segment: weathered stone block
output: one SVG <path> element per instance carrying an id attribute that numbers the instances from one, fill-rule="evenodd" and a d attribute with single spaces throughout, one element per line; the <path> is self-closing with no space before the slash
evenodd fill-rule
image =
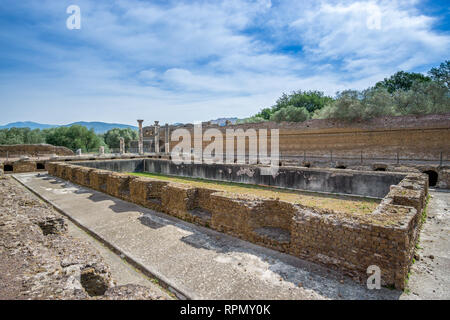
<path id="1" fill-rule="evenodd" d="M 163 211 L 180 218 L 185 219 L 189 218 L 188 211 L 194 209 L 196 188 L 186 185 L 173 183 L 169 183 L 164 187 L 162 189 L 161 198 Z"/>
<path id="2" fill-rule="evenodd" d="M 251 199 L 233 194 L 222 192 L 219 192 L 211 194 L 212 212 L 211 227 L 217 230 L 237 236 L 244 239 L 248 239 L 252 231 L 251 227 L 248 221 L 249 221 L 253 208 L 262 206 L 263 200 L 261 199 Z"/>
<path id="3" fill-rule="evenodd" d="M 71 182 L 75 182 L 74 170 L 76 167 L 72 165 L 66 165 L 63 174 L 62 178 Z"/>
<path id="4" fill-rule="evenodd" d="M 75 171 L 75 182 L 80 185 L 88 187 L 90 187 L 90 172 L 94 170 L 93 168 L 77 167 L 77 168 Z"/>
<path id="5" fill-rule="evenodd" d="M 137 178 L 130 181 L 130 186 L 129 184 L 131 201 L 134 203 L 144 206 L 146 206 L 148 190 L 147 184 L 149 182 L 147 178 L 145 178 L 137 177 Z"/>
<path id="6" fill-rule="evenodd" d="M 53 162 L 47 162 L 46 167 L 49 175 L 55 176 L 56 174 L 57 163 Z"/>
<path id="7" fill-rule="evenodd" d="M 23 161 L 17 161 L 14 163 L 13 170 L 14 173 L 21 173 L 32 172 L 36 171 L 36 162 L 32 161 L 25 160 Z"/>
<path id="8" fill-rule="evenodd" d="M 100 170 L 96 169 L 91 171 L 90 170 L 89 177 L 90 183 L 90 187 L 95 190 L 107 193 L 107 178 L 111 172 L 104 170 Z"/>
<path id="9" fill-rule="evenodd" d="M 439 178 L 440 177 L 437 185 L 439 188 L 443 188 L 450 189 L 450 169 L 442 169 L 439 174 Z"/>
<path id="10" fill-rule="evenodd" d="M 64 179 L 65 173 L 66 168 L 68 165 L 64 163 L 57 163 L 56 172 L 56 176 L 60 178 Z"/>
<path id="11" fill-rule="evenodd" d="M 419 190 L 414 190 L 400 187 L 396 187 L 391 190 L 390 195 L 393 199 L 393 204 L 397 205 L 408 206 L 414 207 L 419 213 L 421 211 L 424 203 L 424 193 Z"/>
<path id="12" fill-rule="evenodd" d="M 106 187 L 107 193 L 111 195 L 128 201 L 131 199 L 130 194 L 130 182 L 133 178 L 132 176 L 124 174 L 116 173 L 110 173 L 106 179 Z"/>

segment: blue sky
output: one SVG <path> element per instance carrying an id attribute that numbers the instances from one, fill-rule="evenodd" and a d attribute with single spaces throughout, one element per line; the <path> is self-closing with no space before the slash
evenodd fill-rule
<path id="1" fill-rule="evenodd" d="M 446 1 L 399 0 L 395 1 L 322 1 L 230 0 L 226 1 L 62 0 L 1 0 L 0 8 L 0 124 L 27 120 L 45 123 L 60 124 L 83 120 L 135 124 L 135 119 L 142 118 L 148 123 L 158 119 L 163 123 L 204 121 L 221 117 L 247 117 L 272 104 L 285 91 L 315 89 L 331 94 L 344 89 L 363 89 L 399 70 L 425 72 L 450 57 L 449 9 Z M 66 29 L 67 7 L 74 4 L 81 8 L 81 30 Z"/>

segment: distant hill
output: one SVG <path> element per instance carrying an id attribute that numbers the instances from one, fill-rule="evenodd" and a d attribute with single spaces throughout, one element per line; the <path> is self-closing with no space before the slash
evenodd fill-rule
<path id="1" fill-rule="evenodd" d="M 231 121 L 232 124 L 235 124 L 238 119 L 239 118 L 219 118 L 215 120 L 211 120 L 211 123 L 214 124 L 218 124 L 219 126 L 223 126 L 225 125 L 227 120 Z"/>
<path id="2" fill-rule="evenodd" d="M 101 134 L 106 132 L 111 129 L 115 128 L 119 128 L 121 129 L 126 128 L 130 128 L 134 130 L 138 130 L 138 127 L 130 125 L 114 123 L 98 122 L 88 122 L 82 121 L 70 123 L 71 124 L 61 125 L 44 124 L 28 121 L 23 122 L 16 122 L 7 124 L 0 127 L 0 129 L 7 129 L 15 127 L 18 128 L 25 128 L 27 127 L 33 130 L 36 129 L 42 129 L 40 130 L 64 126 L 66 127 L 74 125 L 81 125 L 86 127 L 89 129 L 93 128 L 97 134 Z M 220 126 L 224 126 L 229 119 L 233 125 L 239 118 L 219 118 L 215 120 L 211 120 L 211 123 L 216 124 Z M 175 125 L 181 125 L 181 123 L 176 123 Z"/>
<path id="3" fill-rule="evenodd" d="M 0 129 L 7 129 L 15 127 L 18 128 L 25 128 L 27 127 L 33 130 L 36 129 L 46 129 L 51 128 L 58 127 L 58 125 L 42 124 L 34 122 L 28 121 L 24 122 L 18 122 L 10 123 L 6 125 L 2 126 L 0 126 Z"/>
<path id="4" fill-rule="evenodd" d="M 89 129 L 93 128 L 95 132 L 99 134 L 104 133 L 109 130 L 115 128 L 119 128 L 121 129 L 126 128 L 130 128 L 134 130 L 138 130 L 138 128 L 134 126 L 123 124 L 112 123 L 98 122 L 83 122 L 83 121 L 71 123 L 66 125 L 58 125 L 42 124 L 34 122 L 27 121 L 25 122 L 18 122 L 10 123 L 6 125 L 0 127 L 0 129 L 7 129 L 15 127 L 18 128 L 25 128 L 27 127 L 31 129 L 47 129 L 62 126 L 68 127 L 74 125 L 81 125 L 86 127 Z"/>
<path id="5" fill-rule="evenodd" d="M 89 129 L 93 128 L 96 133 L 104 133 L 111 129 L 117 128 L 121 129 L 130 128 L 134 130 L 138 130 L 138 127 L 130 125 L 114 123 L 96 122 L 84 122 L 80 121 L 82 122 L 75 122 L 64 126 L 81 125 L 86 127 Z"/>

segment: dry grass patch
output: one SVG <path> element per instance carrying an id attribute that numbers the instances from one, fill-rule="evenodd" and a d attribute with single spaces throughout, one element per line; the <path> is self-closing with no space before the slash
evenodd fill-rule
<path id="1" fill-rule="evenodd" d="M 233 193 L 245 195 L 255 196 L 267 199 L 277 199 L 293 203 L 301 204 L 305 206 L 319 208 L 347 214 L 370 214 L 378 205 L 381 200 L 347 196 L 335 195 L 289 190 L 271 187 L 228 182 L 216 181 L 193 178 L 188 177 L 170 176 L 152 173 L 129 173 L 132 175 L 146 177 L 161 180 L 186 184 L 196 187 L 213 189 Z"/>

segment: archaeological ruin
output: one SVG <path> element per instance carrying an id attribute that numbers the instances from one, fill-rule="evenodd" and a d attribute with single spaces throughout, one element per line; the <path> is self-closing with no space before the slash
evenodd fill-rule
<path id="1" fill-rule="evenodd" d="M 381 266 L 383 285 L 393 285 L 402 290 L 407 275 L 427 199 L 428 179 L 426 174 L 353 171 L 349 172 L 337 169 L 282 168 L 277 177 L 269 177 L 264 182 L 258 174 L 258 166 L 247 166 L 245 173 L 240 173 L 242 165 L 211 166 L 207 164 L 193 165 L 173 165 L 170 160 L 152 159 L 135 159 L 131 160 L 106 160 L 63 162 L 48 162 L 47 167 L 49 174 L 167 214 L 238 237 L 242 239 L 340 270 L 365 281 L 367 268 L 371 265 Z M 355 195 L 380 199 L 379 205 L 372 212 L 365 214 L 353 214 L 275 199 L 271 199 L 219 191 L 212 188 L 196 188 L 187 184 L 173 183 L 153 178 L 138 177 L 122 172 L 153 172 L 173 175 L 192 176 L 193 171 L 198 176 L 214 180 L 261 184 L 299 190 Z"/>
<path id="2" fill-rule="evenodd" d="M 280 161 L 275 175 L 261 174 L 266 165 L 258 162 L 253 164 L 239 163 L 236 158 L 234 163 L 175 163 L 170 153 L 179 141 L 170 139 L 171 132 L 181 128 L 193 133 L 195 125 L 160 126 L 157 120 L 154 125 L 143 127 L 143 120 L 139 120 L 139 140 L 132 142 L 128 151 L 121 140 L 120 154 L 92 154 L 77 156 L 56 148 L 51 150 L 52 156 L 39 160 L 34 157 L 37 151 L 30 152 L 30 157 L 13 160 L 2 159 L 0 170 L 5 173 L 42 172 L 47 171 L 50 176 L 92 189 L 135 204 L 272 249 L 343 272 L 361 283 L 366 281 L 368 267 L 375 265 L 382 269 L 382 285 L 403 289 L 414 257 L 414 252 L 427 205 L 429 187 L 450 188 L 449 146 L 450 131 L 450 114 L 380 118 L 366 122 L 346 124 L 329 120 L 312 120 L 301 123 L 271 123 L 218 126 L 207 123 L 202 123 L 202 130 L 216 129 L 222 132 L 229 130 L 265 129 L 269 132 L 268 145 L 270 145 L 270 129 L 279 128 Z M 205 148 L 209 141 L 201 141 Z M 244 151 L 250 151 L 247 143 Z"/>

